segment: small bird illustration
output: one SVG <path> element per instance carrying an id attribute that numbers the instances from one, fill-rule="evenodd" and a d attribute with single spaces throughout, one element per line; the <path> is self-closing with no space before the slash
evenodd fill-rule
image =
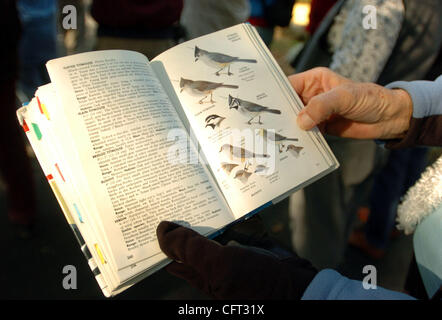
<path id="1" fill-rule="evenodd" d="M 227 174 L 231 175 L 230 174 L 234 168 L 238 166 L 238 164 L 232 163 L 223 162 L 221 163 L 221 167 Z"/>
<path id="2" fill-rule="evenodd" d="M 286 152 L 289 152 L 296 157 L 298 157 L 300 153 L 303 148 L 304 147 L 298 146 L 296 146 L 292 144 L 291 144 L 287 146 Z"/>
<path id="3" fill-rule="evenodd" d="M 211 114 L 213 115 L 210 115 L 205 119 L 206 125 L 205 127 L 209 127 L 208 126 L 212 127 L 212 129 L 216 129 L 215 128 L 220 126 L 221 122 L 226 118 L 215 114 Z"/>
<path id="4" fill-rule="evenodd" d="M 262 124 L 261 119 L 261 113 L 266 113 L 281 114 L 281 111 L 277 109 L 272 109 L 255 103 L 232 97 L 233 96 L 229 95 L 228 100 L 229 105 L 229 109 L 236 109 L 242 114 L 250 118 L 247 123 L 250 125 L 252 120 L 258 116 L 259 118 L 258 124 Z"/>
<path id="5" fill-rule="evenodd" d="M 235 174 L 234 179 L 239 179 L 242 183 L 246 183 L 248 180 L 248 179 L 252 174 L 253 173 L 246 171 L 248 170 L 238 170 Z"/>
<path id="6" fill-rule="evenodd" d="M 245 162 L 246 159 L 255 158 L 269 158 L 270 156 L 266 154 L 257 154 L 255 153 L 240 147 L 236 147 L 230 144 L 225 144 L 221 147 L 219 152 L 223 152 L 227 153 L 231 160 L 233 157 L 241 159 L 241 162 Z"/>
<path id="7" fill-rule="evenodd" d="M 286 141 L 298 141 L 298 139 L 296 138 L 289 138 L 279 134 L 275 132 L 273 134 L 269 134 L 267 130 L 260 128 L 262 129 L 259 129 L 257 134 L 258 134 L 263 137 L 264 140 L 268 140 L 267 139 L 274 142 L 278 145 L 280 154 L 282 152 L 283 152 L 284 145 L 283 142 Z"/>
<path id="8" fill-rule="evenodd" d="M 217 83 L 208 81 L 196 81 L 188 79 L 181 78 L 180 83 L 181 92 L 185 91 L 194 96 L 199 96 L 206 95 L 202 99 L 198 101 L 200 105 L 203 104 L 205 99 L 210 95 L 210 99 L 209 103 L 214 103 L 213 96 L 213 91 L 219 88 L 227 88 L 236 89 L 240 88 L 236 85 L 229 85 L 221 83 Z"/>
<path id="9" fill-rule="evenodd" d="M 220 69 L 215 73 L 218 77 L 221 71 L 228 67 L 227 75 L 234 75 L 230 71 L 230 65 L 235 62 L 252 63 L 257 63 L 257 60 L 253 59 L 240 59 L 239 57 L 235 57 L 228 55 L 220 53 L 207 51 L 195 46 L 194 56 L 195 58 L 195 63 L 199 60 L 203 61 L 206 65 L 216 68 Z"/>
<path id="10" fill-rule="evenodd" d="M 254 173 L 259 173 L 267 171 L 269 168 L 267 166 L 263 165 L 258 165 L 255 169 Z"/>

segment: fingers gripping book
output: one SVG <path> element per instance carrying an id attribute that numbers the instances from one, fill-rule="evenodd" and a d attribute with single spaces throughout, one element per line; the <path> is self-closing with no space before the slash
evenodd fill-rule
<path id="1" fill-rule="evenodd" d="M 168 264 L 170 260 L 161 252 L 156 237 L 156 226 L 163 220 L 175 221 L 208 237 L 214 237 L 232 224 L 249 217 L 261 209 L 279 201 L 337 168 L 339 164 L 318 130 L 302 131 L 296 126 L 296 118 L 303 104 L 254 28 L 248 24 L 241 24 L 175 46 L 150 61 L 140 53 L 121 50 L 94 51 L 51 60 L 46 65 L 52 82 L 37 89 L 33 99 L 17 111 L 18 120 L 25 132 L 65 217 L 73 231 L 100 287 L 106 297 L 114 296 Z"/>

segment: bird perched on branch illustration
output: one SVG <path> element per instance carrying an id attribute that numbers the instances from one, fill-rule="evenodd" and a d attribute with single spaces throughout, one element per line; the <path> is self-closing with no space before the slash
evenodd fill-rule
<path id="1" fill-rule="evenodd" d="M 237 98 L 235 98 L 229 95 L 228 100 L 229 105 L 229 109 L 236 109 L 242 114 L 250 118 L 247 123 L 250 125 L 252 120 L 258 116 L 259 118 L 258 124 L 263 124 L 261 121 L 261 113 L 281 114 L 281 111 L 277 109 L 271 109 L 267 107 L 251 102 Z"/>
<path id="2" fill-rule="evenodd" d="M 257 135 L 258 135 L 262 136 L 264 140 L 269 140 L 275 142 L 276 145 L 278 145 L 280 154 L 283 150 L 284 146 L 283 142 L 286 141 L 298 141 L 298 139 L 296 138 L 289 138 L 279 134 L 275 132 L 269 132 L 265 129 L 259 129 Z"/>
<path id="3" fill-rule="evenodd" d="M 215 73 L 218 77 L 221 71 L 228 67 L 227 75 L 234 75 L 230 71 L 230 65 L 237 62 L 250 63 L 257 63 L 257 60 L 253 59 L 243 59 L 220 53 L 207 51 L 195 46 L 194 56 L 195 58 L 195 63 L 199 60 L 203 61 L 206 65 L 220 69 Z"/>
<path id="4" fill-rule="evenodd" d="M 240 159 L 243 164 L 247 159 L 256 158 L 269 158 L 270 156 L 266 154 L 257 154 L 244 148 L 238 147 L 236 147 L 230 144 L 225 144 L 220 148 L 219 153 L 223 152 L 231 159 L 235 158 Z"/>
<path id="5" fill-rule="evenodd" d="M 236 85 L 229 85 L 221 83 L 217 83 L 208 81 L 199 81 L 201 80 L 196 81 L 188 79 L 180 78 L 180 88 L 181 88 L 180 92 L 183 92 L 183 90 L 194 96 L 199 96 L 206 95 L 202 99 L 198 101 L 200 104 L 204 103 L 204 99 L 206 99 L 210 94 L 210 101 L 206 101 L 214 104 L 213 95 L 213 91 L 219 88 L 225 88 L 236 89 L 240 88 Z"/>

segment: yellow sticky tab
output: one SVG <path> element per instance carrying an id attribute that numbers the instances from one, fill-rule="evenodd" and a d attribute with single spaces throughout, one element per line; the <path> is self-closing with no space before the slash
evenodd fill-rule
<path id="1" fill-rule="evenodd" d="M 41 108 L 43 112 L 44 115 L 46 116 L 47 120 L 50 120 L 50 117 L 46 107 L 45 104 L 41 103 Z"/>
<path id="2" fill-rule="evenodd" d="M 103 254 L 99 248 L 98 244 L 94 244 L 94 246 L 98 255 L 100 259 L 102 264 L 106 264 L 106 261 Z"/>
<path id="3" fill-rule="evenodd" d="M 62 210 L 69 224 L 73 224 L 75 223 L 63 197 L 62 196 L 57 184 L 56 183 L 54 180 L 49 180 L 49 183 L 59 203 L 62 208 Z"/>

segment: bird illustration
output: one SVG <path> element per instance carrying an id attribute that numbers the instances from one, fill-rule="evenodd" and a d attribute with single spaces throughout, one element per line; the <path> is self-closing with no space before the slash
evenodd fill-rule
<path id="1" fill-rule="evenodd" d="M 200 104 L 204 103 L 204 99 L 206 99 L 210 94 L 210 99 L 209 103 L 214 103 L 213 96 L 213 91 L 219 88 L 227 88 L 236 89 L 240 88 L 236 85 L 229 85 L 221 83 L 217 83 L 208 81 L 196 81 L 188 79 L 181 78 L 180 83 L 181 92 L 185 91 L 194 96 L 199 96 L 206 95 L 202 99 L 198 101 Z"/>
<path id="2" fill-rule="evenodd" d="M 234 168 L 238 166 L 238 164 L 232 163 L 223 162 L 221 163 L 221 167 L 227 174 L 231 175 L 230 174 Z"/>
<path id="3" fill-rule="evenodd" d="M 236 158 L 241 159 L 241 162 L 245 162 L 246 159 L 253 158 L 269 158 L 270 156 L 266 154 L 257 154 L 255 153 L 240 147 L 236 147 L 230 144 L 225 144 L 221 147 L 219 152 L 225 152 L 230 158 L 231 159 Z"/>
<path id="4" fill-rule="evenodd" d="M 205 127 L 209 127 L 208 126 L 212 127 L 212 129 L 216 129 L 215 128 L 220 126 L 221 122 L 226 118 L 215 114 L 211 114 L 213 115 L 210 115 L 205 119 L 206 125 Z"/>
<path id="5" fill-rule="evenodd" d="M 289 152 L 296 157 L 298 157 L 300 153 L 303 148 L 304 147 L 298 146 L 296 146 L 292 144 L 291 144 L 287 146 L 286 152 Z"/>
<path id="6" fill-rule="evenodd" d="M 258 173 L 265 172 L 269 169 L 267 166 L 263 165 L 260 165 L 256 166 L 254 173 Z"/>
<path id="7" fill-rule="evenodd" d="M 250 125 L 253 119 L 258 116 L 259 118 L 258 124 L 262 124 L 261 119 L 261 113 L 266 113 L 264 112 L 275 114 L 281 114 L 281 111 L 277 109 L 272 109 L 255 103 L 232 97 L 233 96 L 229 95 L 228 100 L 229 105 L 229 109 L 236 109 L 242 114 L 250 118 L 247 123 Z"/>
<path id="8" fill-rule="evenodd" d="M 261 129 L 263 128 L 259 129 L 257 134 L 258 134 L 263 137 L 264 140 L 269 140 L 275 142 L 276 145 L 278 145 L 280 154 L 283 150 L 284 145 L 283 142 L 286 141 L 298 141 L 298 139 L 296 138 L 289 138 L 279 134 L 275 132 L 272 133 L 274 134 L 269 134 L 269 132 L 265 129 Z"/>
<path id="9" fill-rule="evenodd" d="M 234 179 L 239 179 L 242 183 L 246 183 L 248 180 L 248 179 L 252 174 L 253 173 L 246 171 L 248 170 L 238 170 L 235 174 Z"/>
<path id="10" fill-rule="evenodd" d="M 194 56 L 195 58 L 195 63 L 199 60 L 203 61 L 206 65 L 216 68 L 220 69 L 215 73 L 218 77 L 221 71 L 227 67 L 228 67 L 227 75 L 234 75 L 230 71 L 230 65 L 235 62 L 253 63 L 257 63 L 257 60 L 253 59 L 240 59 L 239 57 L 235 57 L 220 53 L 207 51 L 195 46 Z"/>

